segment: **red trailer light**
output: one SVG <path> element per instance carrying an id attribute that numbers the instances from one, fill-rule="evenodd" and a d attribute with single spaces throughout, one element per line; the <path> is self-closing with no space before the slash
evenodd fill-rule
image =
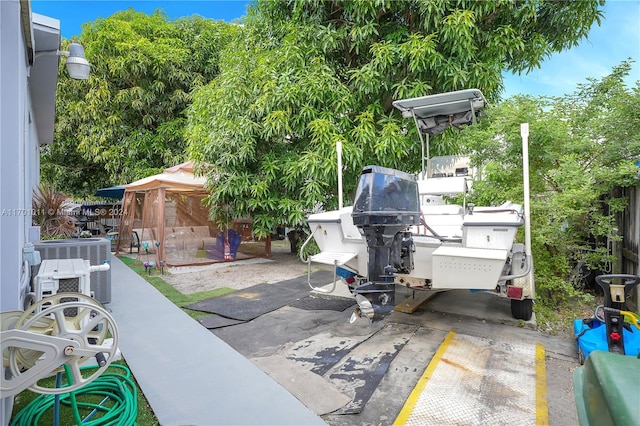
<path id="1" fill-rule="evenodd" d="M 523 296 L 523 291 L 522 287 L 508 286 L 507 291 L 507 298 L 521 300 Z"/>

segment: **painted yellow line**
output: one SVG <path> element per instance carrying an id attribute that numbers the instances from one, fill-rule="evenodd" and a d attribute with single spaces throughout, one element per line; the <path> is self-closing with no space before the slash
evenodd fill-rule
<path id="1" fill-rule="evenodd" d="M 393 424 L 395 426 L 401 426 L 406 424 L 419 398 L 441 359 L 446 351 L 450 343 L 455 336 L 454 332 L 450 331 L 435 354 L 408 398 Z"/>
<path id="2" fill-rule="evenodd" d="M 546 378 L 545 357 L 545 353 L 544 346 L 540 343 L 536 343 L 536 363 L 536 426 L 549 426 L 548 411 L 547 382 Z"/>

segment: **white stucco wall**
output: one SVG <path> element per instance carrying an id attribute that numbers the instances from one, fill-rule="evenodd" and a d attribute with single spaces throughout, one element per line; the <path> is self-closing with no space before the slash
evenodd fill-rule
<path id="1" fill-rule="evenodd" d="M 21 36 L 20 21 L 20 6 L 18 1 L 0 1 L 0 51 L 2 55 L 0 62 L 0 135 L 0 311 L 15 310 L 19 305 L 19 286 L 14 284 L 20 282 L 21 256 L 21 239 L 19 230 L 21 221 L 20 216 L 12 214 L 12 209 L 20 207 L 20 194 L 22 187 L 20 183 L 24 181 L 19 175 L 24 159 L 22 147 L 24 146 L 23 115 L 21 111 L 25 111 L 26 73 L 26 65 L 24 40 Z M 8 424 L 11 417 L 13 398 L 2 398 L 0 405 L 0 420 L 2 425 Z"/>
<path id="2" fill-rule="evenodd" d="M 52 68 L 48 69 L 40 67 L 37 78 L 28 59 L 27 36 L 34 50 L 48 50 L 59 47 L 59 21 L 39 15 L 28 15 L 29 3 L 22 3 L 18 0 L 0 0 L 0 48 L 2 52 L 0 63 L 0 90 L 2 94 L 0 101 L 0 311 L 22 309 L 25 287 L 28 283 L 28 272 L 23 267 L 23 249 L 29 238 L 32 219 L 31 209 L 33 193 L 39 182 L 39 169 L 40 141 L 45 135 L 49 141 L 53 134 L 39 135 L 34 105 L 39 105 L 38 117 L 41 123 L 54 122 L 54 107 L 47 109 L 45 105 L 54 105 L 57 70 L 57 60 L 54 55 Z M 39 38 L 34 36 L 34 23 L 24 16 L 40 20 L 38 34 L 46 34 Z M 42 98 L 43 86 L 49 94 Z M 34 82 L 38 84 L 38 89 L 34 89 Z M 37 46 L 39 40 L 44 46 Z"/>
<path id="3" fill-rule="evenodd" d="M 55 87 L 57 79 L 57 58 L 45 66 L 37 67 L 37 78 L 29 61 L 29 53 L 33 55 L 37 49 L 36 38 L 41 41 L 40 50 L 55 51 L 60 42 L 59 21 L 37 15 L 39 36 L 34 38 L 34 25 L 29 3 L 18 0 L 0 0 L 0 94 L 0 192 L 0 312 L 22 310 L 30 276 L 29 267 L 23 268 L 23 249 L 28 241 L 32 220 L 32 195 L 39 182 L 39 149 L 41 136 L 46 136 L 46 143 L 52 140 L 52 127 L 55 111 Z M 8 424 L 11 413 L 12 398 L 6 397 L 0 400 L 0 425 Z M 37 121 L 45 127 L 47 135 L 38 135 Z M 38 114 L 34 109 L 34 105 L 38 105 Z"/>
<path id="4" fill-rule="evenodd" d="M 19 290 L 22 266 L 22 248 L 26 240 L 27 227 L 31 220 L 30 210 L 31 196 L 26 194 L 26 190 L 32 183 L 32 174 L 37 144 L 34 144 L 35 130 L 30 119 L 30 102 L 28 94 L 28 66 L 25 42 L 21 26 L 20 11 L 20 4 L 18 0 L 2 0 L 0 4 L 0 49 L 2 56 L 0 63 L 0 91 L 3 95 L 0 99 L 0 311 L 20 309 L 21 305 Z"/>

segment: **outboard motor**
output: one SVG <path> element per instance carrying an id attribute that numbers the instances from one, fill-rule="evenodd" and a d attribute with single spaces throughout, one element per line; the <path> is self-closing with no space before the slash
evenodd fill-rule
<path id="1" fill-rule="evenodd" d="M 404 172 L 378 166 L 366 166 L 361 173 L 352 214 L 353 222 L 365 238 L 368 249 L 368 281 L 354 288 L 358 305 L 355 316 L 364 315 L 373 320 L 378 320 L 393 311 L 395 299 L 394 272 L 409 273 L 413 268 L 413 258 L 414 246 L 409 227 L 420 223 L 420 212 L 417 182 L 414 176 Z"/>

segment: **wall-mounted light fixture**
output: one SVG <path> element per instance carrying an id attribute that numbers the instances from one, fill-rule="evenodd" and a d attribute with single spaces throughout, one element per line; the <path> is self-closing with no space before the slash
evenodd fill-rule
<path id="1" fill-rule="evenodd" d="M 74 42 L 69 45 L 69 52 L 62 52 L 67 57 L 66 66 L 71 78 L 78 79 L 88 79 L 90 71 L 90 64 L 85 58 L 83 45 Z"/>
<path id="2" fill-rule="evenodd" d="M 66 66 L 71 78 L 76 79 L 88 79 L 90 71 L 90 64 L 85 58 L 83 46 L 73 41 L 69 46 L 69 51 L 51 50 L 53 51 L 41 51 L 36 53 L 36 59 L 40 56 L 50 54 L 54 54 L 58 56 L 66 56 Z"/>

